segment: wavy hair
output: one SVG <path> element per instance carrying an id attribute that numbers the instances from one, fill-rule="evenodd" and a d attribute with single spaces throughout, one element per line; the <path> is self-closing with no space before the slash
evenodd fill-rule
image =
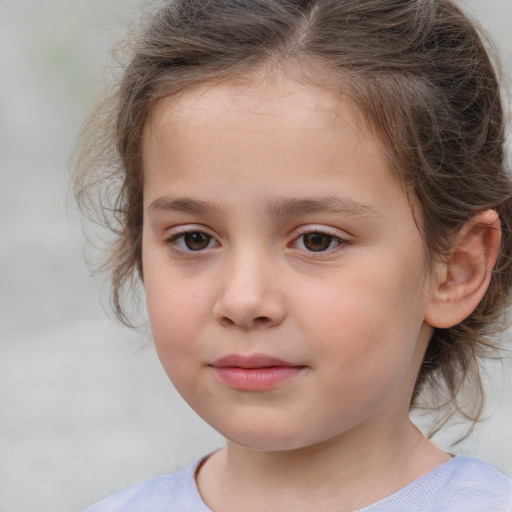
<path id="1" fill-rule="evenodd" d="M 313 81 L 320 69 L 327 81 L 355 103 L 363 120 L 383 143 L 390 165 L 421 212 L 419 226 L 430 261 L 449 252 L 454 233 L 472 217 L 490 208 L 498 211 L 503 229 L 500 255 L 485 297 L 470 316 L 454 327 L 435 330 L 420 370 L 411 405 L 418 405 L 421 392 L 427 390 L 438 394 L 438 402 L 446 407 L 445 419 L 457 411 L 470 420 L 479 419 L 484 397 L 478 359 L 491 353 L 497 346 L 488 338 L 504 325 L 500 320 L 508 302 L 511 279 L 512 230 L 512 187 L 504 162 L 504 114 L 497 72 L 475 23 L 451 0 L 180 0 L 164 2 L 146 19 L 138 33 L 130 38 L 124 70 L 117 84 L 85 122 L 75 156 L 75 192 L 81 207 L 114 233 L 102 268 L 109 272 L 114 310 L 122 323 L 131 324 L 125 309 L 126 289 L 142 278 L 141 243 L 143 210 L 142 165 L 143 126 L 158 100 L 176 95 L 187 88 L 210 81 L 249 77 L 269 64 Z M 470 394 L 466 405 L 460 398 L 464 389 Z"/>

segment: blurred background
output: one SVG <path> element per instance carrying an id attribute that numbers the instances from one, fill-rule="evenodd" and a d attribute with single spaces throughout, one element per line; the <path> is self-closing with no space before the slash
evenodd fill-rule
<path id="1" fill-rule="evenodd" d="M 109 65 L 109 50 L 142 6 L 134 0 L 0 0 L 0 363 L 0 512 L 78 512 L 95 500 L 118 489 L 182 467 L 221 444 L 223 440 L 205 424 L 182 402 L 168 381 L 155 356 L 148 333 L 129 331 L 108 318 L 100 303 L 101 279 L 92 277 L 84 261 L 85 245 L 76 209 L 69 193 L 69 161 L 74 138 L 89 107 L 100 92 L 101 77 Z M 472 436 L 451 451 L 479 456 L 512 476 L 512 363 L 507 360 L 488 366 L 493 383 L 489 387 L 489 419 L 478 426 Z M 512 75 L 512 0 L 466 0 L 461 2 L 483 22 L 499 48 L 508 74 Z M 460 431 L 455 427 L 438 436 L 439 442 L 447 447 Z"/>

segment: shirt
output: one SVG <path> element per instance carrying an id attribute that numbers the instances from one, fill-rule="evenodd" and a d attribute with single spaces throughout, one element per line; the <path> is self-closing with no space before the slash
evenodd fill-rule
<path id="1" fill-rule="evenodd" d="M 370 506 L 363 508 L 358 512 L 512 512 L 512 481 L 492 466 L 476 458 L 457 456 L 419 478 L 400 490 Z M 113 494 L 90 506 L 85 512 L 212 512 L 201 499 L 195 480 L 195 472 L 202 460 L 199 460 L 187 468 L 126 489 Z"/>

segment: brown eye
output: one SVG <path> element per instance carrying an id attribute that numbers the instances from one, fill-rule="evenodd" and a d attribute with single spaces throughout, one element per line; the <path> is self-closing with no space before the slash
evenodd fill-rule
<path id="1" fill-rule="evenodd" d="M 193 251 L 198 251 L 203 250 L 209 247 L 212 237 L 205 233 L 201 232 L 190 232 L 183 235 L 183 240 L 184 244 L 188 250 Z"/>
<path id="2" fill-rule="evenodd" d="M 164 242 L 179 254 L 184 255 L 187 253 L 200 253 L 204 252 L 208 254 L 210 250 L 217 248 L 220 246 L 215 237 L 203 231 L 195 231 L 192 230 L 188 231 L 183 231 L 180 233 L 176 233 L 171 236 Z"/>
<path id="3" fill-rule="evenodd" d="M 321 252 L 329 249 L 336 240 L 333 236 L 325 233 L 317 232 L 313 232 L 302 235 L 303 243 L 304 247 L 308 250 L 314 252 Z"/>

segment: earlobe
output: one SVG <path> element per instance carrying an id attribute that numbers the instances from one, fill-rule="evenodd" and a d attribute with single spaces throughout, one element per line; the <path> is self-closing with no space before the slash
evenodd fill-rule
<path id="1" fill-rule="evenodd" d="M 461 322 L 470 315 L 482 299 L 489 285 L 493 269 L 496 263 L 499 251 L 501 236 L 501 224 L 497 213 L 493 210 L 487 210 L 469 220 L 457 234 L 455 245 L 446 261 L 438 264 L 435 274 L 435 280 L 425 317 L 426 323 L 437 328 L 449 328 Z"/>

